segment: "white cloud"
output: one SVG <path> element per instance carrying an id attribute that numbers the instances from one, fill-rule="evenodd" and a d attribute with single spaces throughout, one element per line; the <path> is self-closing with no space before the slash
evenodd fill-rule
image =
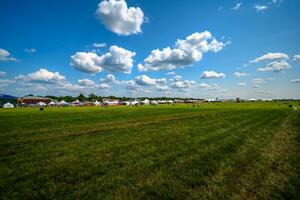
<path id="1" fill-rule="evenodd" d="M 100 82 L 107 83 L 113 83 L 117 81 L 114 75 L 112 74 L 108 74 L 105 78 L 102 78 L 101 77 Z"/>
<path id="2" fill-rule="evenodd" d="M 25 81 L 28 82 L 45 83 L 51 83 L 56 84 L 54 83 L 62 82 L 66 81 L 66 78 L 58 72 L 52 72 L 42 68 L 37 71 L 26 75 L 20 75 L 14 78 L 17 80 Z"/>
<path id="3" fill-rule="evenodd" d="M 173 75 L 177 74 L 173 71 L 169 72 L 167 72 L 166 75 Z"/>
<path id="4" fill-rule="evenodd" d="M 70 64 L 76 69 L 85 73 L 93 73 L 91 74 L 97 73 L 102 71 L 102 67 L 100 67 L 100 58 L 96 53 L 88 52 L 77 52 L 77 53 L 71 56 L 71 62 Z"/>
<path id="5" fill-rule="evenodd" d="M 105 83 L 101 83 L 101 85 L 100 83 L 98 87 L 101 89 L 106 89 L 110 88 L 110 85 L 109 85 Z"/>
<path id="6" fill-rule="evenodd" d="M 138 64 L 138 71 L 154 71 L 166 69 L 164 70 L 171 70 L 180 67 L 188 66 L 202 59 L 202 54 L 209 51 L 217 52 L 223 49 L 226 44 L 222 42 L 217 41 L 216 39 L 212 37 L 211 32 L 205 31 L 200 33 L 198 32 L 192 34 L 188 36 L 183 40 L 178 39 L 173 49 L 169 47 L 164 48 L 161 50 L 157 49 L 152 51 L 148 57 L 144 59 L 144 64 Z"/>
<path id="7" fill-rule="evenodd" d="M 238 82 L 237 86 L 246 86 L 247 84 L 243 82 L 239 83 Z"/>
<path id="8" fill-rule="evenodd" d="M 234 7 L 230 8 L 233 10 L 239 10 L 242 4 L 241 2 L 237 3 L 236 3 Z"/>
<path id="9" fill-rule="evenodd" d="M 293 83 L 300 83 L 300 79 L 294 79 L 290 81 Z"/>
<path id="10" fill-rule="evenodd" d="M 218 73 L 214 71 L 205 71 L 201 74 L 200 78 L 203 79 L 218 78 L 225 78 L 225 74 L 223 73 Z"/>
<path id="11" fill-rule="evenodd" d="M 131 71 L 134 60 L 131 58 L 134 57 L 136 53 L 114 45 L 110 47 L 109 52 L 106 53 L 100 56 L 95 53 L 89 52 L 78 52 L 75 54 L 71 56 L 71 66 L 72 66 L 82 72 L 94 74 L 100 72 L 104 69 L 110 72 L 118 72 L 118 71 L 126 73 L 131 73 Z"/>
<path id="12" fill-rule="evenodd" d="M 235 72 L 233 75 L 237 77 L 242 77 L 247 76 L 247 73 L 239 72 Z"/>
<path id="13" fill-rule="evenodd" d="M 6 75 L 6 72 L 2 71 L 0 71 L 0 77 L 2 77 Z"/>
<path id="14" fill-rule="evenodd" d="M 300 60 L 300 55 L 294 55 L 293 58 L 294 61 L 296 61 Z"/>
<path id="15" fill-rule="evenodd" d="M 288 62 L 282 61 L 273 61 L 275 62 L 268 63 L 268 65 L 267 66 L 262 68 L 258 68 L 257 71 L 264 72 L 269 72 L 267 71 L 274 72 L 281 72 L 285 70 L 290 69 L 291 67 Z"/>
<path id="16" fill-rule="evenodd" d="M 117 0 L 104 0 L 99 3 L 98 8 L 96 12 L 96 14 L 101 21 L 103 22 L 106 27 L 106 28 L 119 35 L 126 35 L 137 34 L 141 32 L 142 32 L 141 27 L 144 21 L 144 14 L 142 10 L 138 7 L 127 7 L 127 4 L 125 0 L 115 1 Z"/>
<path id="17" fill-rule="evenodd" d="M 135 82 L 139 85 L 152 85 L 165 84 L 167 82 L 165 78 L 157 79 L 153 79 L 149 77 L 146 75 L 139 75 L 141 76 L 136 76 L 135 78 Z"/>
<path id="18" fill-rule="evenodd" d="M 7 50 L 0 48 L 0 62 L 3 61 L 17 61 L 17 59 L 13 57 L 10 56 L 10 52 L 7 51 Z"/>
<path id="19" fill-rule="evenodd" d="M 260 4 L 254 6 L 254 8 L 255 8 L 257 12 L 262 12 L 268 9 L 269 7 L 266 5 L 258 5 Z"/>
<path id="20" fill-rule="evenodd" d="M 181 81 L 176 81 L 170 84 L 170 87 L 177 89 L 186 89 L 192 87 L 195 83 L 196 85 L 196 82 L 191 80 L 181 80 L 183 81 L 179 80 Z"/>
<path id="21" fill-rule="evenodd" d="M 139 75 L 141 76 L 136 76 L 135 78 L 135 82 L 140 85 L 155 85 L 156 83 L 155 79 L 152 79 L 146 75 Z"/>
<path id="22" fill-rule="evenodd" d="M 255 63 L 259 62 L 272 60 L 283 59 L 289 59 L 289 56 L 287 54 L 281 53 L 268 53 L 264 55 L 262 55 L 262 56 L 250 61 L 251 63 Z"/>
<path id="23" fill-rule="evenodd" d="M 256 78 L 251 80 L 253 84 L 260 84 L 264 82 L 264 80 L 260 78 Z"/>
<path id="24" fill-rule="evenodd" d="M 95 84 L 95 82 L 89 79 L 80 79 L 79 81 L 78 79 L 78 84 L 81 86 L 94 86 Z"/>
<path id="25" fill-rule="evenodd" d="M 36 49 L 34 48 L 26 48 L 25 50 L 24 48 L 25 52 L 30 53 L 35 53 L 36 51 Z"/>
<path id="26" fill-rule="evenodd" d="M 200 83 L 199 86 L 200 88 L 208 90 L 216 90 L 221 88 L 216 84 L 210 84 L 204 83 Z"/>
<path id="27" fill-rule="evenodd" d="M 93 46 L 95 48 L 101 48 L 106 47 L 106 43 L 93 43 L 92 47 Z"/>
<path id="28" fill-rule="evenodd" d="M 156 89 L 160 91 L 165 91 L 169 90 L 169 87 L 168 86 L 164 86 L 156 85 Z"/>

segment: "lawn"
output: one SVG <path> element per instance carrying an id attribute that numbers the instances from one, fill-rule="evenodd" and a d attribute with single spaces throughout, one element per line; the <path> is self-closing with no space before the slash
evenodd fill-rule
<path id="1" fill-rule="evenodd" d="M 194 107 L 190 105 L 177 105 L 101 108 L 97 107 L 65 108 L 46 108 L 43 112 L 36 108 L 0 109 L 0 199 L 172 199 L 300 199 L 300 110 L 298 102 L 292 109 L 286 103 L 206 103 Z"/>

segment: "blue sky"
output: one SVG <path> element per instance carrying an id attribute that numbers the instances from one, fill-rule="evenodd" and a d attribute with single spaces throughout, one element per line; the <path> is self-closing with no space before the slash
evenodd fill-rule
<path id="1" fill-rule="evenodd" d="M 133 96 L 170 96 L 212 98 L 218 97 L 231 98 L 239 97 L 246 98 L 300 98 L 300 22 L 300 1 L 294 0 L 244 1 L 205 1 L 191 0 L 183 1 L 159 0 L 98 1 L 71 1 L 53 0 L 46 1 L 29 0 L 25 1 L 3 0 L 0 4 L 1 31 L 0 44 L 0 92 L 20 96 L 32 93 L 36 95 L 77 95 L 81 92 L 88 94 L 92 92 L 99 95 Z"/>

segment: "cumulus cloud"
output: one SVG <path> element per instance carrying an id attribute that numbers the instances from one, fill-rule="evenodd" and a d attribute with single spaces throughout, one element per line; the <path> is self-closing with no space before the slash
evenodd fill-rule
<path id="1" fill-rule="evenodd" d="M 159 91 L 165 91 L 169 90 L 169 87 L 167 86 L 156 85 L 156 89 Z"/>
<path id="2" fill-rule="evenodd" d="M 300 79 L 294 79 L 290 81 L 293 83 L 300 83 Z"/>
<path id="3" fill-rule="evenodd" d="M 149 77 L 146 75 L 139 75 L 141 76 L 136 76 L 135 78 L 135 82 L 139 85 L 152 85 L 165 84 L 167 82 L 165 78 L 155 79 L 153 79 Z"/>
<path id="4" fill-rule="evenodd" d="M 13 57 L 11 57 L 10 52 L 4 49 L 0 48 L 0 62 L 3 61 L 3 62 L 6 61 L 17 61 L 17 59 Z"/>
<path id="5" fill-rule="evenodd" d="M 152 51 L 148 57 L 144 59 L 144 64 L 138 64 L 138 71 L 154 71 L 166 69 L 164 70 L 171 70 L 180 67 L 188 66 L 202 59 L 202 54 L 209 51 L 216 52 L 222 50 L 226 43 L 220 42 L 213 38 L 210 32 L 205 31 L 200 33 L 198 32 L 192 34 L 188 36 L 183 40 L 178 39 L 175 45 L 175 48 L 166 47 L 161 50 L 157 49 Z"/>
<path id="6" fill-rule="evenodd" d="M 108 74 L 105 78 L 102 78 L 101 77 L 100 82 L 107 83 L 113 83 L 117 81 L 114 75 L 112 74 Z"/>
<path id="7" fill-rule="evenodd" d="M 255 8 L 257 12 L 262 12 L 268 9 L 269 7 L 267 5 L 263 5 L 257 4 L 259 5 L 255 5 L 254 8 Z"/>
<path id="8" fill-rule="evenodd" d="M 92 47 L 93 46 L 95 48 L 101 48 L 106 47 L 106 43 L 93 43 Z"/>
<path id="9" fill-rule="evenodd" d="M 114 45 L 110 47 L 109 52 L 106 53 L 100 56 L 95 53 L 91 52 L 78 52 L 75 54 L 71 56 L 71 60 L 70 64 L 76 69 L 85 73 L 89 73 L 94 74 L 102 71 L 103 69 L 110 72 L 118 72 L 131 73 L 132 66 L 134 61 L 132 57 L 134 57 L 136 53 Z"/>
<path id="10" fill-rule="evenodd" d="M 78 79 L 78 84 L 81 86 L 94 86 L 95 84 L 95 82 L 89 79 L 80 79 L 79 81 Z"/>
<path id="11" fill-rule="evenodd" d="M 99 87 L 98 85 L 99 89 L 106 89 L 110 88 L 110 85 L 109 85 L 105 83 L 101 83 L 100 85 L 99 83 Z"/>
<path id="12" fill-rule="evenodd" d="M 225 78 L 225 74 L 223 73 L 218 73 L 214 71 L 205 71 L 201 74 L 200 78 L 203 79 L 219 78 Z"/>
<path id="13" fill-rule="evenodd" d="M 247 73 L 239 72 L 235 72 L 233 75 L 237 77 L 242 77 L 247 76 Z"/>
<path id="14" fill-rule="evenodd" d="M 176 81 L 170 84 L 171 89 L 172 88 L 177 89 L 186 89 L 191 87 L 196 84 L 196 82 L 192 80 L 176 80 L 178 81 L 174 80 Z"/>
<path id="15" fill-rule="evenodd" d="M 300 60 L 300 55 L 294 55 L 293 58 L 294 61 L 296 61 Z"/>
<path id="16" fill-rule="evenodd" d="M 6 72 L 2 71 L 0 71 L 0 77 L 2 77 L 6 75 Z"/>
<path id="17" fill-rule="evenodd" d="M 166 75 L 173 75 L 177 74 L 173 71 L 169 72 L 167 72 Z"/>
<path id="18" fill-rule="evenodd" d="M 242 5 L 242 3 L 240 2 L 238 3 L 236 3 L 234 7 L 230 8 L 233 10 L 239 10 Z"/>
<path id="19" fill-rule="evenodd" d="M 26 48 L 25 50 L 24 48 L 25 52 L 30 53 L 35 53 L 36 51 L 36 49 L 34 48 Z"/>
<path id="20" fill-rule="evenodd" d="M 251 63 L 255 63 L 265 61 L 275 60 L 282 59 L 289 59 L 289 56 L 287 54 L 281 53 L 268 53 L 266 54 L 261 56 L 255 59 L 250 61 Z"/>
<path id="21" fill-rule="evenodd" d="M 99 3 L 98 8 L 96 12 L 97 17 L 101 20 L 106 27 L 106 28 L 115 33 L 119 35 L 126 35 L 137 34 L 141 32 L 142 32 L 141 27 L 144 21 L 144 14 L 142 10 L 138 7 L 129 7 L 129 9 L 125 0 L 104 0 Z"/>
<path id="22" fill-rule="evenodd" d="M 208 90 L 216 90 L 221 88 L 216 84 L 210 84 L 204 83 L 200 83 L 199 86 L 200 88 Z"/>
<path id="23" fill-rule="evenodd" d="M 19 80 L 28 82 L 45 83 L 55 83 L 62 82 L 66 81 L 66 78 L 58 72 L 52 72 L 42 68 L 37 71 L 26 75 L 20 75 L 16 77 L 15 76 L 15 80 Z"/>
<path id="24" fill-rule="evenodd" d="M 291 66 L 285 61 L 273 61 L 275 62 L 268 63 L 268 65 L 266 67 L 258 68 L 257 71 L 264 72 L 281 72 L 291 68 Z"/>

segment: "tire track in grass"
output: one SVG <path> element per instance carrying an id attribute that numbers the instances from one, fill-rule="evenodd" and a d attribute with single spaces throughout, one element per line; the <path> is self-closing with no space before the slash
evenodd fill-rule
<path id="1" fill-rule="evenodd" d="M 188 149 L 186 151 L 180 155 L 176 154 L 171 155 L 167 153 L 166 154 L 162 154 L 159 160 L 159 163 L 154 163 L 154 165 L 150 166 L 150 167 L 149 171 L 143 173 L 145 166 L 140 166 L 140 170 L 139 167 L 140 163 L 135 164 L 136 166 L 134 170 L 124 169 L 126 171 L 133 171 L 136 173 L 145 175 L 146 177 L 142 178 L 144 177 L 139 177 L 139 179 L 144 180 L 144 178 L 148 179 L 145 181 L 146 182 L 148 182 L 149 178 L 151 181 L 152 177 L 150 177 L 146 178 L 149 174 L 157 173 L 157 168 L 158 168 L 160 172 L 160 168 L 163 164 L 163 166 L 167 166 L 171 165 L 172 167 L 172 163 L 175 162 L 183 157 L 184 157 L 188 154 L 185 152 L 189 152 L 194 150 Z M 235 127 L 228 127 L 228 130 L 223 132 L 225 134 L 232 129 L 237 128 Z M 127 175 L 125 175 L 125 177 L 129 177 L 131 175 L 129 174 Z M 215 142 L 215 140 L 210 140 L 211 143 Z M 221 145 L 223 140 L 222 140 L 218 143 Z M 174 157 L 175 155 L 176 159 L 174 161 Z M 166 156 L 165 160 L 161 158 L 165 158 L 164 157 Z M 239 125 L 242 126 L 246 124 L 244 124 Z M 140 191 L 138 188 L 137 191 Z M 252 119 L 255 120 L 255 119 L 256 118 Z M 206 142 L 205 142 L 203 143 L 208 143 Z M 182 151 L 183 150 L 179 151 L 182 152 Z M 149 167 L 149 166 L 147 167 L 148 169 Z M 141 186 L 140 186 L 138 187 L 143 187 Z M 142 182 L 141 184 L 143 185 Z M 137 195 L 136 193 L 135 195 Z M 130 163 L 129 164 L 130 166 Z M 132 169 L 132 166 L 131 167 Z M 140 171 L 141 170 L 143 171 Z M 142 189 L 141 190 L 142 192 Z"/>
<path id="2" fill-rule="evenodd" d="M 205 120 L 203 124 L 200 125 L 204 128 L 206 128 L 210 127 L 210 129 L 217 125 L 219 124 L 217 123 L 224 124 L 225 124 L 234 119 L 237 119 L 241 117 L 246 117 L 252 113 L 242 113 L 238 115 L 232 115 L 226 116 L 229 118 L 224 117 L 216 123 L 212 123 L 210 122 L 216 119 L 211 117 L 212 116 L 206 117 L 210 120 Z M 3 148 L 6 150 L 2 152 L 2 154 L 0 160 L 6 159 L 6 156 L 14 155 L 16 151 L 16 150 L 17 149 L 13 148 L 14 151 L 10 153 L 9 148 Z M 124 133 L 120 134 L 110 134 L 106 137 L 110 137 L 110 140 L 120 140 L 124 137 Z M 150 123 L 145 124 L 141 124 L 141 125 L 136 127 L 136 126 L 130 128 L 134 131 L 134 130 L 138 131 L 140 129 L 145 129 L 141 127 L 144 126 L 148 126 L 151 124 L 157 127 L 157 123 Z M 169 119 L 169 121 L 161 122 L 162 124 L 165 123 L 170 123 L 172 120 L 172 123 L 176 123 L 176 121 L 181 120 L 190 120 L 191 115 L 190 117 L 189 115 L 187 119 L 185 117 L 180 119 L 176 118 Z M 26 141 L 22 141 L 22 143 L 18 143 L 18 148 L 22 148 L 22 144 L 30 147 L 32 146 L 31 142 L 36 143 L 36 141 L 28 142 L 25 143 L 27 144 L 23 144 Z M 120 133 L 122 132 L 122 128 L 118 128 L 120 129 L 115 129 L 115 133 Z M 120 147 L 121 149 L 125 149 L 124 142 L 120 141 L 121 146 Z M 129 143 L 128 146 L 130 147 L 135 144 L 133 143 Z M 22 160 L 26 160 L 28 156 L 24 156 Z M 7 147 L 12 147 L 12 144 L 7 144 Z M 55 138 L 56 140 L 60 140 L 62 138 Z M 48 142 L 50 141 L 44 140 L 41 142 Z M 206 124 L 211 126 L 207 127 Z M 201 114 L 200 116 L 197 116 L 202 118 Z M 195 118 L 195 115 L 191 117 Z M 105 135 L 105 132 L 101 133 Z M 139 141 L 137 140 L 132 140 L 135 141 Z M 79 135 L 74 135 L 77 136 Z M 54 142 L 56 141 L 51 141 Z M 44 149 L 44 144 L 43 147 Z"/>
<path id="3" fill-rule="evenodd" d="M 34 177 L 37 175 L 33 174 L 28 174 L 29 177 Z M 224 121 L 222 122 L 225 123 L 221 125 L 223 125 L 228 122 Z M 236 116 L 236 118 L 239 118 L 241 116 Z M 229 119 L 227 120 L 232 121 L 232 119 Z M 246 115 L 244 116 L 249 116 L 249 114 L 248 112 L 248 115 Z M 250 113 L 252 116 L 253 114 L 254 113 Z M 186 119 L 185 120 L 189 120 L 190 119 Z M 184 119 L 182 119 L 180 120 L 184 120 Z M 217 119 L 216 118 L 216 120 L 217 120 Z M 176 121 L 176 120 L 175 119 L 175 121 Z M 218 121 L 219 121 L 219 120 L 218 119 Z"/>
<path id="4" fill-rule="evenodd" d="M 292 156 L 295 156 L 296 148 L 295 138 L 297 134 L 296 130 L 291 124 L 291 117 L 292 113 L 289 113 L 288 116 L 279 123 L 280 127 L 276 131 L 272 138 L 266 146 L 262 149 L 260 158 L 258 162 L 253 163 L 246 172 L 247 173 L 242 173 L 239 179 L 239 187 L 236 188 L 236 191 L 240 193 L 240 198 L 257 199 L 283 199 L 287 198 L 284 193 L 287 186 L 292 190 L 297 190 L 296 188 L 292 189 L 293 185 L 289 185 L 288 179 L 296 175 L 296 170 L 292 164 L 291 165 Z M 290 196 L 290 200 L 294 198 L 294 196 Z M 245 184 L 245 180 L 247 180 L 247 184 Z"/>
<path id="5" fill-rule="evenodd" d="M 180 197 L 186 197 L 186 195 L 190 195 L 187 192 L 190 187 L 194 188 L 198 185 L 204 184 L 203 180 L 199 179 L 195 180 L 196 176 L 204 177 L 208 175 L 214 171 L 217 166 L 217 163 L 224 158 L 225 155 L 231 154 L 237 150 L 239 146 L 243 145 L 246 141 L 246 139 L 240 136 L 235 136 L 230 132 L 231 137 L 228 137 L 224 140 L 217 141 L 216 144 L 212 142 L 212 145 L 205 148 L 199 151 L 198 149 L 198 156 L 195 151 L 196 150 L 191 150 L 195 156 L 185 158 L 185 156 L 179 157 L 175 160 L 182 160 L 178 164 L 183 167 L 178 172 L 178 168 L 173 169 L 173 178 L 169 181 L 172 183 L 178 188 L 175 189 L 180 190 L 179 194 L 172 190 L 172 188 L 168 188 L 164 190 L 158 191 L 158 195 L 164 192 L 169 191 L 174 192 L 180 196 L 185 190 L 185 194 Z M 251 126 L 247 126 L 247 128 L 243 129 L 240 134 L 246 133 L 251 131 L 251 128 L 260 126 L 266 122 L 266 120 L 258 120 Z M 190 171 L 190 167 L 195 165 L 199 167 Z M 186 174 L 186 172 L 191 172 L 184 176 L 177 174 Z M 174 198 L 177 196 L 171 196 L 168 198 Z M 228 151 L 223 155 L 221 154 L 225 151 Z M 177 179 L 174 182 L 174 177 Z M 211 164 L 207 164 L 208 161 Z"/>
<path id="6" fill-rule="evenodd" d="M 218 170 L 213 174 L 206 178 L 206 183 L 204 187 L 198 188 L 194 191 L 192 191 L 194 196 L 198 198 L 205 199 L 240 199 L 249 198 L 249 196 L 242 198 L 238 192 L 236 193 L 234 197 L 230 196 L 235 187 L 239 188 L 241 184 L 238 180 L 240 175 L 249 170 L 250 166 L 260 160 L 261 156 L 261 149 L 265 147 L 270 141 L 269 139 L 274 133 L 274 129 L 277 128 L 276 125 L 280 124 L 282 117 L 279 112 L 279 116 L 271 120 L 269 117 L 269 123 L 265 123 L 264 127 L 259 127 L 255 132 L 253 131 L 244 136 L 248 138 L 246 143 L 238 149 L 236 154 L 231 155 L 221 162 Z M 248 180 L 244 180 L 244 183 L 248 183 Z"/>

